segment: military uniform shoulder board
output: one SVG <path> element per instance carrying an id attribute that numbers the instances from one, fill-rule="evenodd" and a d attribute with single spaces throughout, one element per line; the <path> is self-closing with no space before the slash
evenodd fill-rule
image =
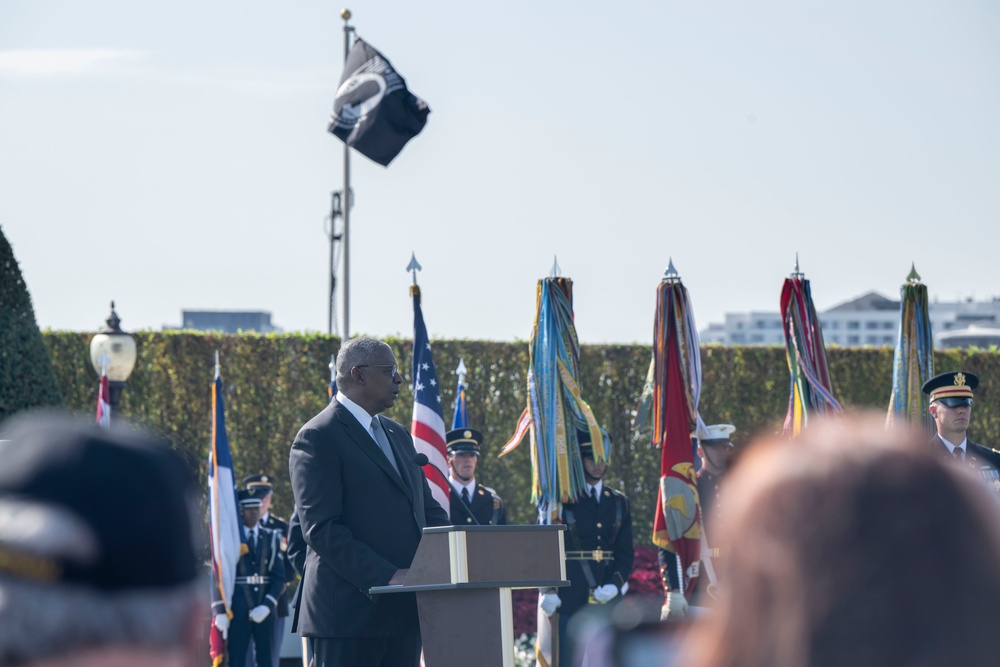
<path id="1" fill-rule="evenodd" d="M 627 500 L 627 496 L 622 492 L 616 489 L 604 486 L 604 496 L 613 495 L 623 500 Z"/>
<path id="2" fill-rule="evenodd" d="M 493 501 L 493 508 L 496 509 L 502 507 L 502 500 L 495 490 L 489 487 L 484 486 L 480 485 L 479 489 L 479 493 L 488 492 L 491 494 Z"/>

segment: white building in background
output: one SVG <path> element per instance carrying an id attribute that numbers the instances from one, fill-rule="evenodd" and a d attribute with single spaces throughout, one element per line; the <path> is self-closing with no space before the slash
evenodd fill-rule
<path id="1" fill-rule="evenodd" d="M 884 297 L 874 291 L 819 313 L 825 343 L 846 346 L 894 346 L 898 334 L 900 302 Z M 1000 297 L 987 301 L 971 300 L 950 302 L 932 301 L 928 304 L 935 347 L 956 347 L 1000 345 Z M 780 312 L 727 313 L 723 324 L 713 323 L 700 333 L 701 342 L 728 345 L 784 345 Z"/>

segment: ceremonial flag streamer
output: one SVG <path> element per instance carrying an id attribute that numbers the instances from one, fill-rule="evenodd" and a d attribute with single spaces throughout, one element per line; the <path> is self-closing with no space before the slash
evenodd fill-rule
<path id="1" fill-rule="evenodd" d="M 460 359 L 459 367 L 456 370 L 457 382 L 455 406 L 451 429 L 468 428 L 468 423 L 466 397 L 466 391 L 465 378 L 467 370 L 464 364 L 464 359 Z"/>
<path id="2" fill-rule="evenodd" d="M 405 81 L 382 54 L 358 37 L 350 49 L 336 96 L 329 131 L 362 154 L 385 167 L 395 158 L 410 139 L 420 133 L 426 123 L 430 110 L 425 102 L 408 91 Z"/>
<path id="3" fill-rule="evenodd" d="M 807 425 L 810 414 L 822 415 L 841 412 L 842 408 L 834 396 L 827 363 L 820 322 L 811 297 L 810 283 L 799 270 L 798 258 L 796 258 L 795 270 L 791 276 L 784 281 L 780 302 L 786 348 L 786 356 L 790 374 L 790 391 L 788 409 L 784 425 L 784 434 L 795 436 Z"/>
<path id="4" fill-rule="evenodd" d="M 427 455 L 429 464 L 423 467 L 433 496 L 446 512 L 450 512 L 450 483 L 430 463 L 442 470 L 447 469 L 446 441 L 440 390 L 428 337 L 422 313 L 419 285 L 413 284 L 410 288 L 414 311 L 414 339 L 412 371 L 414 402 L 411 431 L 416 451 Z"/>
<path id="5" fill-rule="evenodd" d="M 686 594 L 692 593 L 699 574 L 698 564 L 701 557 L 702 525 L 692 442 L 692 436 L 707 431 L 698 410 L 702 380 L 700 345 L 689 295 L 671 261 L 657 290 L 654 320 L 653 357 L 636 422 L 641 422 L 640 414 L 647 409 L 652 426 L 651 445 L 661 449 L 660 481 L 654 518 L 653 543 L 677 555 L 679 581 Z"/>
<path id="6" fill-rule="evenodd" d="M 233 464 L 226 432 L 223 387 L 217 359 L 212 398 L 212 428 L 208 467 L 208 484 L 210 535 L 212 554 L 212 572 L 213 600 L 221 600 L 225 612 L 231 617 L 231 604 L 235 583 L 237 564 L 245 544 L 238 504 Z M 210 656 L 213 662 L 213 667 L 217 667 L 223 662 L 225 641 L 218 629 L 213 623 L 210 634 Z M 213 603 L 215 614 L 221 610 Z"/>
<path id="7" fill-rule="evenodd" d="M 527 377 L 527 406 L 521 416 L 514 435 L 501 451 L 500 456 L 508 454 L 518 446 L 526 433 L 530 433 L 532 473 L 532 502 L 538 506 L 542 523 L 558 523 L 562 503 L 573 502 L 586 488 L 579 448 L 578 431 L 589 431 L 596 463 L 607 460 L 605 439 L 588 404 L 583 400 L 578 380 L 580 351 L 573 320 L 572 279 L 554 276 L 539 280 L 536 295 L 536 316 L 529 344 L 529 367 Z"/>
<path id="8" fill-rule="evenodd" d="M 911 271 L 901 288 L 900 322 L 893 364 L 893 385 L 886 424 L 891 424 L 896 418 L 901 419 L 913 426 L 923 428 L 930 436 L 934 431 L 933 420 L 929 412 L 929 397 L 921 390 L 923 383 L 934 376 L 933 365 L 933 340 L 928 305 L 928 294 L 926 286 L 922 282 L 913 265 Z"/>

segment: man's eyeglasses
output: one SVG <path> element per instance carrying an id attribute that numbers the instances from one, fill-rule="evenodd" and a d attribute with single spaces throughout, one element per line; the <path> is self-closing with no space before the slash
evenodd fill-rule
<path id="1" fill-rule="evenodd" d="M 389 374 L 392 378 L 397 374 L 398 370 L 398 365 L 388 365 L 366 364 L 354 366 L 357 368 L 365 368 L 369 367 L 390 370 Z"/>

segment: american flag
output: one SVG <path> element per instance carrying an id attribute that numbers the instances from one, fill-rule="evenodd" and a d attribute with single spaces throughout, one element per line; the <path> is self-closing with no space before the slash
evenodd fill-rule
<path id="1" fill-rule="evenodd" d="M 230 605 L 235 585 L 236 569 L 245 539 L 241 528 L 242 522 L 239 515 L 233 464 L 226 431 L 222 381 L 217 364 L 212 399 L 212 439 L 210 445 L 208 469 L 208 490 L 210 505 L 210 533 L 212 552 L 212 615 L 224 612 L 231 615 Z M 213 622 L 210 633 L 210 655 L 214 667 L 219 667 L 224 659 L 224 640 Z"/>
<path id="2" fill-rule="evenodd" d="M 418 285 L 411 285 L 414 310 L 414 342 L 412 371 L 414 403 L 411 432 L 417 452 L 427 455 L 430 464 L 424 468 L 433 496 L 447 513 L 450 508 L 450 484 L 430 463 L 442 470 L 447 468 L 445 430 L 439 384 L 420 304 L 420 291 Z"/>

